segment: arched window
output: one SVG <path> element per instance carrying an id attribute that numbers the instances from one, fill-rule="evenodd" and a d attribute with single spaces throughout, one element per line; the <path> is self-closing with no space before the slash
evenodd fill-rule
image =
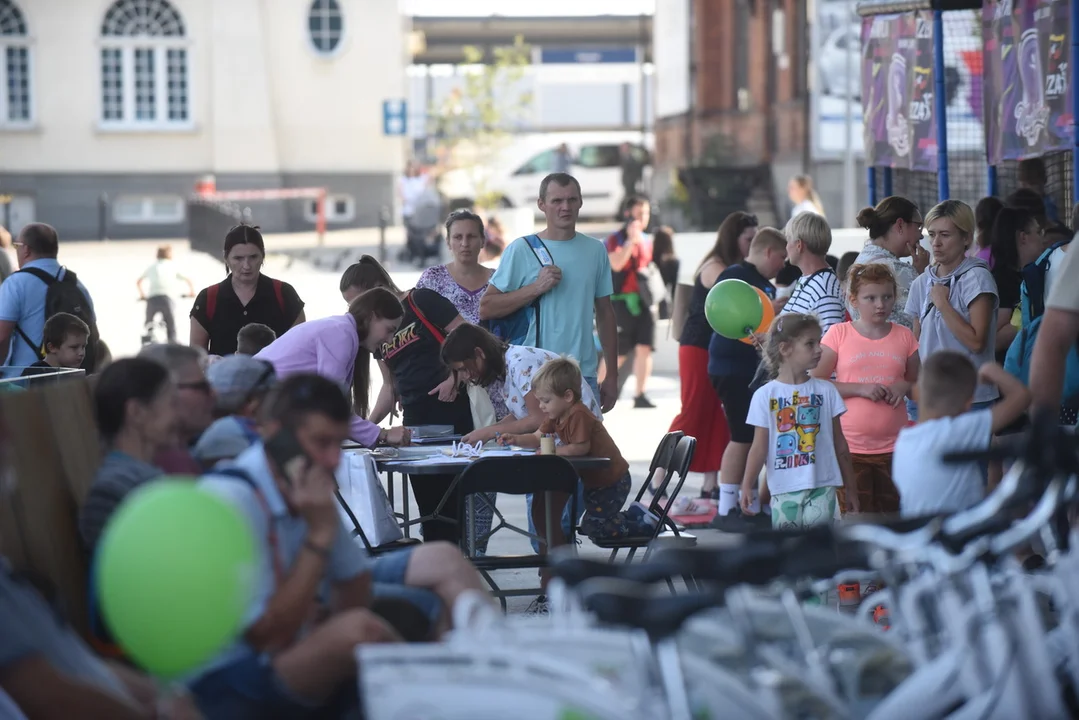
<path id="1" fill-rule="evenodd" d="M 12 0 L 0 0 L 0 90 L 0 125 L 10 125 L 29 124 L 32 119 L 31 68 L 31 58 L 27 25 L 20 9 Z"/>
<path id="2" fill-rule="evenodd" d="M 182 17 L 167 0 L 118 0 L 106 11 L 101 28 L 101 120 L 106 125 L 139 127 L 154 126 L 184 126 L 190 124 L 190 109 L 188 55 L 188 42 Z"/>

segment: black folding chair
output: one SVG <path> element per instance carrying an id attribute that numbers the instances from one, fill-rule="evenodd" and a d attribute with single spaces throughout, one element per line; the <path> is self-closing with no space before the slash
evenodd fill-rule
<path id="1" fill-rule="evenodd" d="M 344 510 L 352 525 L 351 536 L 360 538 L 369 555 L 376 556 L 420 544 L 423 541 L 419 538 L 403 538 L 376 546 L 372 545 L 363 530 L 357 518 L 336 487 L 335 496 L 338 502 Z"/>
<path id="2" fill-rule="evenodd" d="M 459 517 L 464 519 L 460 541 L 462 550 L 490 586 L 505 612 L 507 597 L 536 595 L 542 591 L 540 587 L 510 590 L 500 588 L 490 574 L 495 570 L 540 568 L 548 566 L 547 556 L 536 554 L 500 556 L 489 555 L 478 556 L 473 553 L 476 546 L 474 519 L 470 514 L 468 502 L 471 496 L 486 493 L 500 493 L 518 495 L 559 492 L 569 495 L 571 517 L 577 517 L 576 494 L 579 474 L 565 458 L 551 455 L 524 457 L 482 458 L 470 464 L 459 477 L 460 507 Z M 509 523 L 499 513 L 497 524 L 488 535 L 504 528 L 545 544 L 552 530 L 561 520 L 561 512 L 553 514 L 547 502 L 546 533 L 542 538 Z M 572 527 L 567 541 L 570 548 L 576 544 L 576 529 Z"/>
<path id="3" fill-rule="evenodd" d="M 614 562 L 620 550 L 625 549 L 629 551 L 625 562 L 631 562 L 638 549 L 645 548 L 644 560 L 651 554 L 653 543 L 663 530 L 669 530 L 680 545 L 691 546 L 696 544 L 695 538 L 682 536 L 676 523 L 669 518 L 669 511 L 683 486 L 695 451 L 696 439 L 690 436 L 683 436 L 674 440 L 675 445 L 669 456 L 663 480 L 649 504 L 649 510 L 660 519 L 650 534 L 617 538 L 595 538 L 591 540 L 598 547 L 611 550 L 608 562 Z M 673 434 L 669 433 L 661 442 L 657 450 L 646 484 L 638 494 L 636 501 L 640 501 L 660 464 Z M 663 497 L 664 492 L 669 492 L 668 498 Z"/>

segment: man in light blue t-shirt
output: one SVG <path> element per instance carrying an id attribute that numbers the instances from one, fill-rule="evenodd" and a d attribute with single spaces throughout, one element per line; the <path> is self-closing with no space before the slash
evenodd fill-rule
<path id="1" fill-rule="evenodd" d="M 538 205 L 546 216 L 547 227 L 538 234 L 554 263 L 543 267 L 525 239 L 519 238 L 508 246 L 481 302 L 480 318 L 486 320 L 506 317 L 541 297 L 538 347 L 572 357 L 578 361 L 583 375 L 599 398 L 604 412 L 611 410 L 617 399 L 617 372 L 607 372 L 601 388 L 598 383 L 598 360 L 593 335 L 593 318 L 598 331 L 604 358 L 617 358 L 617 326 L 610 297 L 613 292 L 611 266 L 604 244 L 599 240 L 576 232 L 576 225 L 582 202 L 580 185 L 576 179 L 564 172 L 546 176 L 540 186 Z"/>
<path id="2" fill-rule="evenodd" d="M 24 368 L 40 360 L 39 352 L 46 316 L 46 296 L 48 284 L 29 272 L 16 272 L 9 276 L 0 287 L 0 360 L 0 364 L 15 368 Z M 59 242 L 56 230 L 50 226 L 42 223 L 33 223 L 23 228 L 15 245 L 20 270 L 30 271 L 37 270 L 61 280 L 67 272 L 58 261 Z M 93 302 L 80 280 L 78 285 L 93 314 Z"/>

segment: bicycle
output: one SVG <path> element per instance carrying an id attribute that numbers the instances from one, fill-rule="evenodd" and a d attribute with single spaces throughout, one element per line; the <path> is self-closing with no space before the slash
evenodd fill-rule
<path id="1" fill-rule="evenodd" d="M 1079 503 L 1078 460 L 1074 435 L 1035 422 L 1020 454 L 1011 449 L 994 451 L 996 457 L 1020 456 L 996 491 L 978 506 L 946 518 L 746 535 L 739 546 L 724 550 L 682 549 L 656 553 L 647 564 L 614 566 L 570 557 L 554 558 L 549 621 L 498 618 L 465 599 L 454 610 L 457 629 L 443 645 L 423 650 L 446 661 L 424 679 L 447 686 L 455 714 L 433 713 L 427 717 L 482 717 L 501 706 L 519 717 L 637 717 L 681 719 L 709 717 L 825 717 L 997 719 L 1067 717 L 1079 679 L 1079 558 L 1071 549 L 1079 534 L 1058 521 L 1063 511 Z M 893 629 L 884 634 L 867 620 L 865 606 L 853 618 L 800 602 L 839 578 L 882 577 L 888 585 L 865 602 L 888 607 Z M 410 648 L 358 649 L 363 678 L 379 674 L 380 653 L 392 654 L 397 675 L 419 655 Z M 1035 539 L 1046 548 L 1046 569 L 1031 576 L 1016 561 L 1013 551 Z M 471 678 L 467 692 L 458 692 L 444 679 L 456 677 L 465 658 L 484 658 L 485 665 Z M 522 697 L 542 694 L 541 687 L 559 702 L 522 715 Z M 684 579 L 688 594 L 656 598 L 656 588 L 672 579 Z M 510 673 L 530 689 L 518 695 L 501 682 L 504 671 Z M 1047 622 L 1040 600 L 1050 599 L 1056 622 Z M 378 703 L 369 703 L 369 718 L 383 718 Z"/>

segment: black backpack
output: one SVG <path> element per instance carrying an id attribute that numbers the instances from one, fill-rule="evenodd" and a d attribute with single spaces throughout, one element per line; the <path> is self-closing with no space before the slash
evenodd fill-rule
<path id="1" fill-rule="evenodd" d="M 93 372 L 96 365 L 100 337 L 88 298 L 79 287 L 76 274 L 61 268 L 64 277 L 54 276 L 38 268 L 23 268 L 17 272 L 30 274 L 39 279 L 47 285 L 45 300 L 45 320 L 61 312 L 73 315 L 82 320 L 91 330 L 82 367 L 88 374 Z M 19 335 L 34 351 L 40 360 L 44 360 L 45 352 L 43 340 L 36 343 L 17 325 L 15 330 Z"/>

